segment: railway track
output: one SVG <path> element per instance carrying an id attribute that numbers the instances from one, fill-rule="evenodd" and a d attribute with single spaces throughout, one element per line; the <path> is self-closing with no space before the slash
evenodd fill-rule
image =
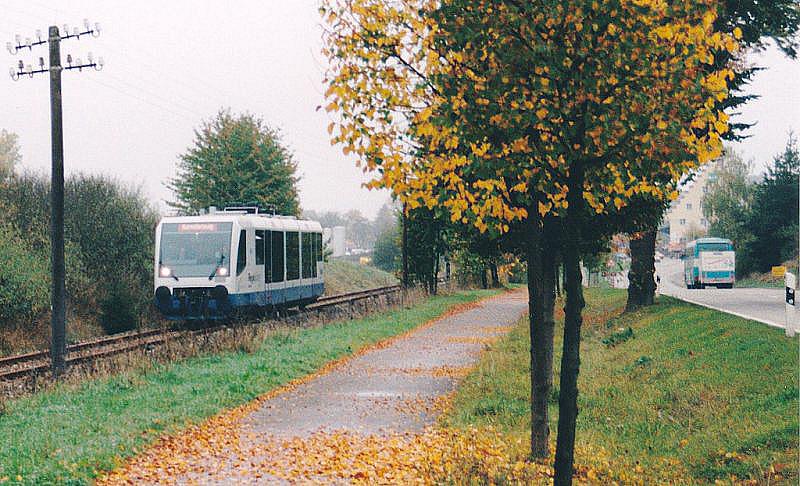
<path id="1" fill-rule="evenodd" d="M 156 346 L 177 338 L 195 335 L 211 334 L 225 329 L 229 326 L 221 325 L 194 330 L 151 329 L 118 334 L 111 336 L 84 341 L 67 346 L 66 366 L 83 364 L 150 346 Z M 0 381 L 9 381 L 50 371 L 50 353 L 48 349 L 0 358 Z M 316 311 L 345 304 L 350 305 L 361 300 L 393 294 L 401 290 L 401 286 L 395 285 L 361 291 L 323 297 L 305 307 L 304 311 Z"/>

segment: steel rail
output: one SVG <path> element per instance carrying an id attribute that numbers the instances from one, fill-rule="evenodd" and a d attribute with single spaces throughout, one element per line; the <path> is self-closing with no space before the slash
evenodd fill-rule
<path id="1" fill-rule="evenodd" d="M 167 329 L 150 329 L 127 332 L 80 342 L 67 346 L 66 365 L 82 364 L 131 351 L 147 346 L 159 345 L 175 338 L 211 334 L 230 328 L 227 324 L 195 330 L 176 331 Z M 50 370 L 49 350 L 41 350 L 10 356 L 0 357 L 0 381 L 8 381 L 35 374 L 44 373 Z M 323 297 L 305 307 L 305 311 L 322 309 L 355 302 L 364 299 L 392 294 L 401 290 L 401 286 L 395 285 Z"/>

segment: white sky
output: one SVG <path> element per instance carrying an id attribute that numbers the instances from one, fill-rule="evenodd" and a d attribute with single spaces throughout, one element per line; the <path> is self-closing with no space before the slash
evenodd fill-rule
<path id="1" fill-rule="evenodd" d="M 14 82 L 4 73 L 20 59 L 35 65 L 39 56 L 47 58 L 46 46 L 12 56 L 3 47 L 18 33 L 25 37 L 40 29 L 46 34 L 48 24 L 81 25 L 84 18 L 102 23 L 102 36 L 62 42 L 62 56 L 84 57 L 90 51 L 105 58 L 106 66 L 102 72 L 64 72 L 63 80 L 66 171 L 102 172 L 141 186 L 154 202 L 172 197 L 163 182 L 174 175 L 177 156 L 193 143 L 193 129 L 223 106 L 236 112 L 249 111 L 280 129 L 299 163 L 301 206 L 306 209 L 343 211 L 355 208 L 371 218 L 388 198 L 387 192 L 366 191 L 360 184 L 368 179 L 340 149 L 330 146 L 326 129 L 330 119 L 324 110 L 315 110 L 323 101 L 321 39 L 316 0 L 294 0 L 238 1 L 233 8 L 226 2 L 172 0 L 168 2 L 145 0 L 135 2 L 78 0 L 56 2 L 0 0 L 0 68 L 0 114 L 0 126 L 20 135 L 24 167 L 49 172 L 50 150 L 48 79 L 44 75 Z M 773 50 L 753 60 L 770 68 L 758 75 L 751 89 L 763 97 L 745 106 L 743 120 L 758 121 L 750 139 L 736 146 L 748 158 L 755 158 L 757 171 L 783 147 L 790 127 L 800 132 L 800 67 Z"/>

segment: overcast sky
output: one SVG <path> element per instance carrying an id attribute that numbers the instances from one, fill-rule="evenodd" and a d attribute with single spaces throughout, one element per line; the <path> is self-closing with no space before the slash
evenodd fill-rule
<path id="1" fill-rule="evenodd" d="M 127 183 L 140 184 L 148 197 L 157 202 L 172 197 L 163 183 L 175 174 L 176 156 L 192 144 L 194 127 L 224 106 L 236 112 L 249 111 L 282 131 L 285 143 L 293 150 L 299 163 L 301 207 L 308 209 L 344 211 L 357 208 L 371 218 L 388 198 L 387 192 L 368 191 L 360 186 L 367 179 L 354 162 L 328 143 L 326 128 L 330 120 L 324 110 L 315 110 L 322 102 L 324 61 L 320 54 L 321 43 L 317 0 L 273 0 L 228 2 L 71 0 L 66 2 L 0 0 L 0 48 L 18 33 L 25 38 L 39 29 L 46 35 L 48 25 L 81 25 L 84 18 L 101 23 L 102 36 L 63 41 L 62 56 L 84 57 L 90 51 L 105 58 L 106 66 L 102 72 L 65 72 L 63 78 L 65 162 L 68 172 L 108 173 Z M 800 132 L 800 62 L 787 60 L 773 49 L 752 59 L 769 69 L 758 74 L 750 90 L 763 96 L 744 107 L 742 120 L 758 122 L 749 139 L 735 147 L 756 162 L 757 171 L 783 148 L 790 128 Z M 0 53 L 0 107 L 0 127 L 18 133 L 22 147 L 23 167 L 41 171 L 49 170 L 50 148 L 48 77 L 12 81 L 5 72 L 20 59 L 35 64 L 39 56 L 47 58 L 46 45 L 29 52 Z"/>

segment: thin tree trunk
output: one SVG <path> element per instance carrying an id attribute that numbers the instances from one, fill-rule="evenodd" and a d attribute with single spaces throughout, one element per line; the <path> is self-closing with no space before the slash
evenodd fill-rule
<path id="1" fill-rule="evenodd" d="M 481 271 L 481 285 L 483 289 L 487 289 L 488 287 L 487 270 L 486 265 L 483 265 Z"/>
<path id="2" fill-rule="evenodd" d="M 580 164 L 572 168 L 570 175 L 567 212 L 565 224 L 564 253 L 565 282 L 564 287 L 566 296 L 563 347 L 561 363 L 558 432 L 556 452 L 554 485 L 571 485 L 573 472 L 576 418 L 578 413 L 577 402 L 578 393 L 577 382 L 580 365 L 580 330 L 582 322 L 582 310 L 585 304 L 583 297 L 580 263 L 580 245 L 582 218 L 584 204 L 582 192 L 583 184 L 583 173 Z"/>
<path id="3" fill-rule="evenodd" d="M 498 268 L 496 261 L 490 261 L 489 268 L 490 266 L 491 280 L 492 288 L 496 288 L 500 287 Z"/>
<path id="4" fill-rule="evenodd" d="M 529 304 L 529 319 L 531 346 L 531 404 L 531 458 L 546 458 L 550 455 L 549 442 L 550 432 L 548 402 L 552 387 L 553 369 L 554 301 L 554 276 L 553 253 L 546 251 L 543 245 L 543 229 L 537 212 L 533 211 L 527 230 L 527 249 Z"/>
<path id="5" fill-rule="evenodd" d="M 542 389 L 546 387 L 547 377 L 542 374 L 543 367 L 542 350 L 544 340 L 541 335 L 542 330 L 543 302 L 541 247 L 542 232 L 538 211 L 530 211 L 526 232 L 527 242 L 526 246 L 527 272 L 527 280 L 529 295 L 530 364 L 531 395 L 530 399 L 531 421 L 531 458 L 541 458 L 548 457 L 549 453 L 548 443 L 549 431 L 547 404 L 543 407 L 540 398 Z"/>
<path id="6" fill-rule="evenodd" d="M 653 228 L 642 232 L 631 234 L 630 245 L 631 261 L 628 276 L 629 282 L 626 312 L 642 306 L 652 305 L 654 301 L 655 289 L 655 282 L 654 278 L 655 270 L 655 245 L 657 229 Z"/>

